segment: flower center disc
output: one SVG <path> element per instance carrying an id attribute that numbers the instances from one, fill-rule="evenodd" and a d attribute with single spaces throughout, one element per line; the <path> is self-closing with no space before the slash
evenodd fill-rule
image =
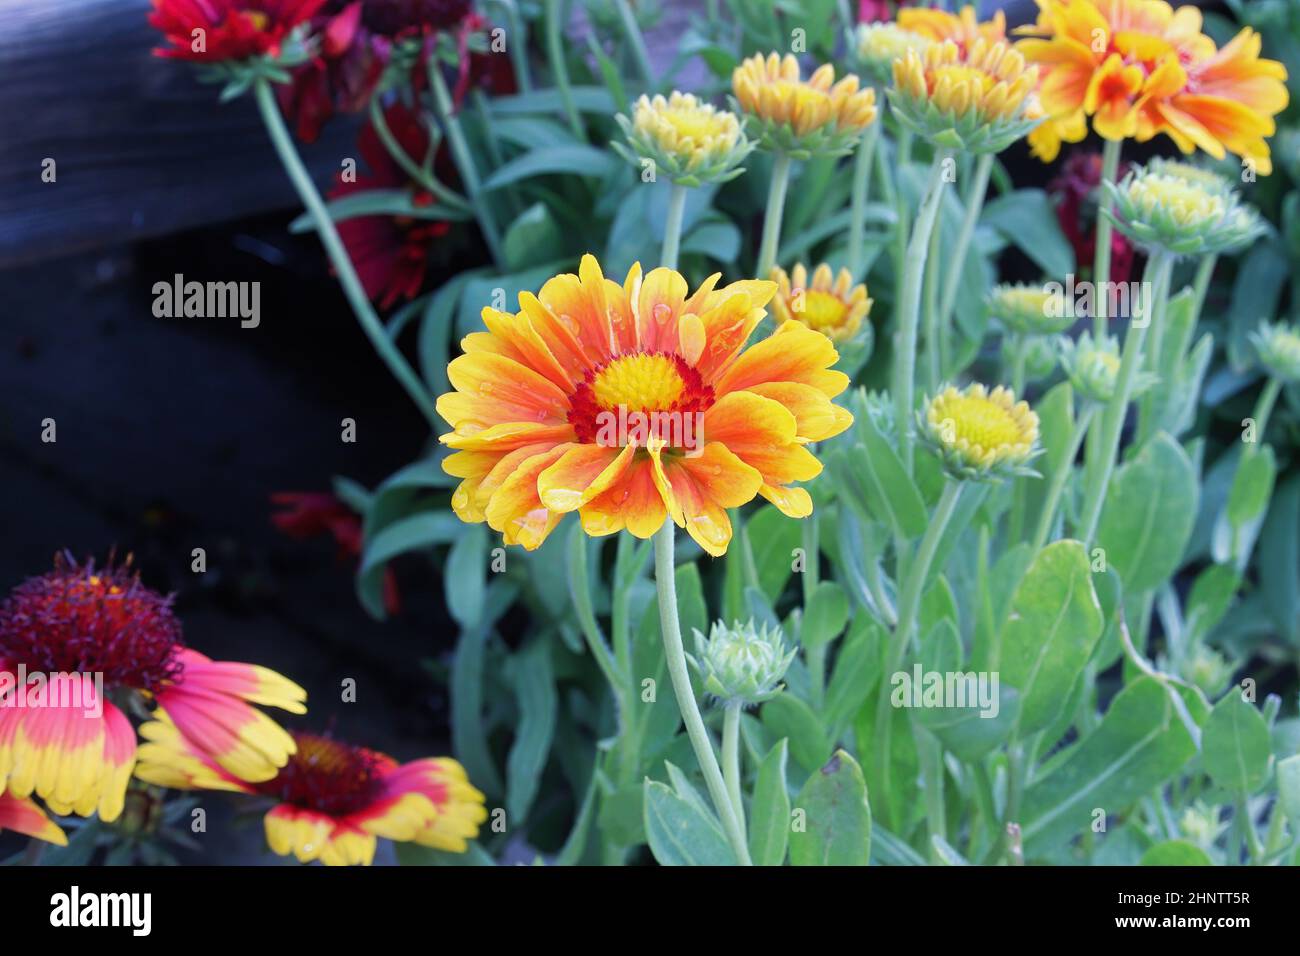
<path id="1" fill-rule="evenodd" d="M 848 311 L 847 305 L 832 293 L 819 290 L 805 290 L 803 318 L 810 327 L 819 331 L 838 327 L 843 323 Z"/>
<path id="2" fill-rule="evenodd" d="M 333 816 L 343 816 L 363 809 L 375 801 L 382 791 L 382 758 L 376 753 L 329 738 L 307 733 L 298 732 L 293 734 L 298 750 L 276 777 L 258 786 L 262 791 L 292 805 L 318 811 Z"/>
<path id="3" fill-rule="evenodd" d="M 965 440 L 972 446 L 977 445 L 984 449 L 994 449 L 1017 444 L 1024 440 L 1020 426 L 1006 409 L 992 401 L 972 396 L 955 396 L 946 402 L 943 409 L 943 418 L 953 421 L 955 441 Z"/>
<path id="4" fill-rule="evenodd" d="M 664 420 L 646 423 L 651 431 L 673 444 L 671 434 L 681 434 L 681 422 L 672 419 L 706 410 L 713 403 L 713 389 L 703 383 L 698 372 L 677 354 L 658 352 L 637 352 L 616 357 L 589 375 L 572 396 L 569 419 L 579 440 L 585 443 L 611 445 L 642 444 L 634 435 L 623 434 L 624 430 L 635 432 L 636 423 L 627 419 L 649 415 Z M 618 441 L 610 441 L 610 435 L 618 432 Z"/>

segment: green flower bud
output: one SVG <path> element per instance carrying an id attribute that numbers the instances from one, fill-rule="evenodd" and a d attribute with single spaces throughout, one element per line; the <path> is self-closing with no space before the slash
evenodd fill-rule
<path id="1" fill-rule="evenodd" d="M 1095 340 L 1090 332 L 1083 332 L 1076 341 L 1064 337 L 1060 339 L 1060 359 L 1062 367 L 1073 388 L 1086 399 L 1102 404 L 1109 403 L 1114 394 L 1117 377 L 1121 362 L 1119 344 L 1115 337 L 1107 335 Z M 1134 377 L 1133 396 L 1141 395 L 1157 381 L 1156 377 L 1150 373 L 1140 372 Z"/>
<path id="2" fill-rule="evenodd" d="M 724 703 L 740 702 L 745 705 L 755 705 L 773 697 L 783 688 L 781 681 L 794 657 L 795 650 L 785 651 L 780 628 L 769 629 L 766 625 L 756 631 L 752 619 L 747 624 L 730 627 L 715 621 L 707 639 L 695 629 L 696 656 L 689 659 L 702 680 L 706 692 Z"/>
<path id="3" fill-rule="evenodd" d="M 1258 330 L 1250 334 L 1249 338 L 1257 352 L 1261 363 L 1273 377 L 1286 384 L 1291 384 L 1300 381 L 1300 334 L 1289 324 L 1263 322 Z"/>
<path id="4" fill-rule="evenodd" d="M 1062 295 L 1052 292 L 1044 285 L 1014 284 L 1000 284 L 993 287 L 986 298 L 985 305 L 989 317 L 995 319 L 1008 330 L 1019 334 L 1034 336 L 1057 334 L 1070 327 L 1075 320 Z"/>
<path id="5" fill-rule="evenodd" d="M 1103 211 L 1121 232 L 1148 250 L 1162 250 L 1177 255 L 1201 255 L 1222 253 L 1244 246 L 1265 231 L 1260 218 L 1252 208 L 1243 204 L 1236 192 L 1217 180 L 1188 175 L 1188 164 L 1180 164 L 1177 172 L 1162 172 L 1155 166 L 1134 169 L 1119 183 L 1103 183 L 1115 208 Z"/>

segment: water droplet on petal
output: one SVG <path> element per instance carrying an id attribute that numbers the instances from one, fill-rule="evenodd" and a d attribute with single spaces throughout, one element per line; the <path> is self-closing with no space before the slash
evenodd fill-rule
<path id="1" fill-rule="evenodd" d="M 652 314 L 656 322 L 663 326 L 672 316 L 672 307 L 665 303 L 657 303 L 652 310 Z"/>
<path id="2" fill-rule="evenodd" d="M 576 335 L 579 331 L 579 326 L 576 320 L 572 318 L 569 314 L 565 313 L 559 316 L 560 322 L 571 332 Z"/>

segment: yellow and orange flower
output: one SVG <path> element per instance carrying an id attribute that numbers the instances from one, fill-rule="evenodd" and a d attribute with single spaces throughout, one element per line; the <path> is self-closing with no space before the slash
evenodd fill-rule
<path id="1" fill-rule="evenodd" d="M 488 331 L 469 334 L 447 372 L 455 390 L 438 398 L 438 411 L 455 429 L 439 439 L 456 452 L 443 461 L 446 472 L 463 479 L 453 496 L 453 508 L 462 521 L 487 523 L 509 543 L 537 549 L 566 513 L 577 511 L 587 534 L 606 535 L 625 529 L 641 539 L 655 534 L 669 516 L 713 556 L 724 554 L 733 534 L 727 512 L 761 494 L 790 517 L 807 517 L 813 508 L 808 491 L 793 484 L 816 477 L 822 466 L 804 445 L 843 432 L 853 417 L 830 401 L 850 384 L 846 375 L 831 368 L 839 356 L 828 338 L 795 321 L 784 322 L 771 337 L 745 347 L 777 288 L 771 281 L 747 280 L 717 288 L 717 273 L 691 295 L 681 274 L 662 267 L 645 274 L 634 264 L 622 285 L 605 278 L 594 256 L 583 256 L 578 275 L 562 274 L 546 282 L 538 294 L 521 293 L 519 313 L 482 310 Z"/>
<path id="2" fill-rule="evenodd" d="M 50 820 L 37 804 L 29 798 L 22 798 L 0 791 L 0 831 L 9 830 L 61 846 L 67 846 L 67 836 L 57 824 Z"/>
<path id="3" fill-rule="evenodd" d="M 920 56 L 913 49 L 894 64 L 894 83 L 887 93 L 898 119 L 912 131 L 939 146 L 981 153 L 996 153 L 1036 126 L 1040 118 L 1030 114 L 1031 96 L 1039 79 L 1036 67 L 1027 66 L 1023 56 L 1003 41 L 990 42 L 979 36 L 964 50 L 951 39 L 931 45 Z"/>
<path id="4" fill-rule="evenodd" d="M 122 812 L 126 789 L 136 762 L 136 733 L 117 703 L 132 696 L 155 703 L 155 713 L 169 715 L 216 763 L 246 780 L 272 778 L 293 751 L 293 742 L 284 731 L 251 703 L 305 713 L 303 690 L 279 675 L 256 665 L 213 661 L 184 646 L 170 600 L 144 587 L 126 567 L 96 568 L 60 558 L 53 571 L 18 585 L 0 607 L 0 687 L 8 696 L 8 704 L 0 709 L 0 790 L 20 799 L 36 794 L 55 813 L 116 819 Z"/>
<path id="5" fill-rule="evenodd" d="M 774 267 L 771 277 L 777 284 L 777 291 L 772 303 L 773 316 L 780 322 L 797 321 L 837 342 L 852 340 L 858 335 L 873 303 L 864 284 L 854 285 L 851 274 L 843 267 L 836 276 L 828 264 L 822 263 L 816 267 L 809 282 L 808 269 L 801 263 L 797 263 L 789 274 L 779 267 Z"/>
<path id="6" fill-rule="evenodd" d="M 978 22 L 975 6 L 966 5 L 956 14 L 937 9 L 916 7 L 899 8 L 896 20 L 898 27 L 936 42 L 952 41 L 964 52 L 978 39 L 983 39 L 987 44 L 1006 39 L 1005 14 L 999 9 L 990 21 Z"/>
<path id="7" fill-rule="evenodd" d="M 1090 116 L 1096 133 L 1110 140 L 1133 138 L 1142 142 L 1164 132 L 1187 154 L 1198 147 L 1218 159 L 1231 152 L 1252 161 L 1261 174 L 1272 171 L 1267 139 L 1275 130 L 1274 118 L 1288 103 L 1283 64 L 1260 58 L 1260 35 L 1246 27 L 1222 49 L 1201 32 L 1202 16 L 1194 5 L 1173 8 L 1163 0 L 1038 0 L 1040 11 L 1037 23 L 1024 31 L 1034 35 L 1018 42 L 1017 48 L 1044 72 L 1038 95 L 1052 127 L 1067 121 L 1076 130 L 1079 114 Z M 1039 156 L 1054 157 L 1050 130 L 1040 134 Z"/>
<path id="8" fill-rule="evenodd" d="M 141 734 L 149 741 L 140 747 L 138 777 L 152 783 L 173 788 L 223 790 L 265 796 L 276 802 L 263 819 L 268 844 L 274 853 L 306 863 L 318 860 L 326 865 L 371 865 L 379 837 L 454 852 L 465 852 L 487 815 L 483 794 L 471 785 L 460 763 L 447 758 L 428 758 L 400 764 L 387 755 L 325 736 L 304 732 L 294 732 L 294 752 L 285 766 L 270 780 L 252 783 L 234 777 L 199 748 L 166 715 L 141 727 Z"/>
<path id="9" fill-rule="evenodd" d="M 862 89 L 857 75 L 847 74 L 836 83 L 834 66 L 823 64 L 806 80 L 802 80 L 799 63 L 793 55 L 781 56 L 774 52 L 766 56 L 755 54 L 733 70 L 733 92 L 738 107 L 745 115 L 753 137 L 767 149 L 778 150 L 800 159 L 815 153 L 830 155 L 851 150 L 859 134 L 876 119 L 877 112 L 875 90 L 869 87 Z"/>

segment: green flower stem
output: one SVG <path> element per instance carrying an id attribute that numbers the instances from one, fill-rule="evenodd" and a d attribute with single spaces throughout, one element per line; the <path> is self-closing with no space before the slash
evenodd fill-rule
<path id="1" fill-rule="evenodd" d="M 625 38 L 631 50 L 634 60 L 647 88 L 651 88 L 656 84 L 649 56 L 642 33 L 628 0 L 613 0 Z"/>
<path id="2" fill-rule="evenodd" d="M 1281 390 L 1281 381 L 1275 378 L 1270 378 L 1260 394 L 1252 411 L 1251 417 L 1255 424 L 1255 435 L 1256 441 L 1248 444 L 1242 455 L 1242 461 L 1255 455 L 1263 439 L 1270 418 Z"/>
<path id="3" fill-rule="evenodd" d="M 528 56 L 528 43 L 527 28 L 519 12 L 518 6 L 515 0 L 491 0 L 503 8 L 509 35 L 507 43 L 514 73 L 521 92 L 526 93 L 531 92 L 533 87 Z"/>
<path id="4" fill-rule="evenodd" d="M 1062 460 L 1060 464 L 1052 474 L 1035 533 L 1030 554 L 1035 556 L 1046 544 L 1065 485 L 1072 471 L 1081 444 L 1098 408 L 1096 403 L 1087 401 L 1080 410 Z"/>
<path id="5" fill-rule="evenodd" d="M 684 185 L 674 183 L 671 188 L 661 254 L 660 266 L 676 271 L 678 265 L 679 251 L 687 189 Z"/>
<path id="6" fill-rule="evenodd" d="M 675 526 L 669 517 L 663 527 L 655 536 L 655 572 L 659 612 L 666 659 L 674 690 L 688 735 L 725 833 L 739 862 L 743 865 L 752 865 L 742 826 L 735 814 L 722 773 L 693 691 L 681 635 L 675 583 L 674 542 Z"/>
<path id="7" fill-rule="evenodd" d="M 882 122 L 878 120 L 871 124 L 861 136 L 856 153 L 851 190 L 851 206 L 847 256 L 847 264 L 855 282 L 862 280 L 866 206 L 869 193 L 870 177 Z"/>
<path id="8" fill-rule="evenodd" d="M 948 478 L 914 560 L 910 566 L 900 594 L 898 606 L 898 622 L 889 642 L 886 661 L 878 694 L 874 733 L 874 766 L 877 779 L 872 791 L 880 794 L 881 817 L 886 820 L 891 820 L 892 808 L 889 798 L 890 754 L 891 742 L 890 727 L 893 713 L 889 690 L 890 679 L 902 666 L 919 611 L 921 598 L 937 548 L 956 507 L 963 487 L 961 483 Z"/>
<path id="9" fill-rule="evenodd" d="M 785 152 L 774 152 L 770 185 L 767 200 L 764 223 L 755 276 L 761 279 L 767 279 L 776 261 L 782 221 L 791 163 L 790 157 Z"/>
<path id="10" fill-rule="evenodd" d="M 804 552 L 805 566 L 802 577 L 803 605 L 806 612 L 819 583 L 820 559 L 820 530 L 816 513 L 801 522 L 801 545 Z M 814 710 L 820 711 L 824 702 L 827 645 L 821 644 L 805 650 L 805 657 L 810 679 L 811 702 Z M 815 445 L 811 450 L 816 451 Z"/>
<path id="11" fill-rule="evenodd" d="M 415 162 L 396 139 L 387 123 L 379 94 L 377 92 L 371 99 L 369 106 L 369 116 L 372 126 L 388 153 L 410 178 L 424 189 L 431 193 L 441 202 L 450 207 L 467 213 L 472 212 L 472 204 L 440 182 L 430 169 L 425 168 Z"/>
<path id="12" fill-rule="evenodd" d="M 895 248 L 894 252 L 896 280 L 895 288 L 901 288 L 909 238 L 909 208 L 906 194 L 902 184 L 902 177 L 905 169 L 910 163 L 914 135 L 910 131 L 904 128 L 898 131 L 896 140 L 895 165 L 891 178 L 895 184 L 893 195 L 896 208 Z"/>
<path id="13" fill-rule="evenodd" d="M 984 204 L 994 160 L 994 154 L 982 154 L 978 159 L 970 186 L 964 214 L 956 239 L 940 304 L 938 319 L 941 369 L 946 370 L 948 357 L 946 346 L 948 327 L 955 308 L 965 262 Z"/>
<path id="14" fill-rule="evenodd" d="M 430 56 L 427 70 L 436 115 L 442 123 L 452 157 L 473 207 L 483 236 L 493 260 L 499 267 L 504 264 L 499 233 L 487 201 L 481 194 L 481 184 L 475 163 L 457 116 L 437 58 Z"/>
<path id="15" fill-rule="evenodd" d="M 562 109 L 576 138 L 584 142 L 587 138 L 573 98 L 570 81 L 564 54 L 563 38 L 564 14 L 567 10 L 567 0 L 545 0 L 546 38 L 547 55 L 553 82 L 558 91 Z"/>
<path id="16" fill-rule="evenodd" d="M 912 472 L 912 437 L 911 418 L 914 406 L 915 366 L 921 293 L 931 233 L 934 228 L 945 184 L 943 174 L 944 161 L 952 156 L 949 149 L 938 149 L 935 154 L 929 177 L 904 258 L 896 318 L 893 390 L 901 460 L 908 474 Z"/>
<path id="17" fill-rule="evenodd" d="M 927 392 L 933 394 L 937 389 L 940 380 L 941 370 L 939 307 L 940 242 L 942 230 L 936 226 L 931 232 L 923 288 L 922 314 L 924 318 L 925 331 L 923 337 L 926 373 L 925 378 Z"/>
<path id="18" fill-rule="evenodd" d="M 742 702 L 738 701 L 730 701 L 725 705 L 722 747 L 722 756 L 723 772 L 729 798 L 743 836 L 746 827 L 741 785 L 739 753 L 739 732 Z"/>
<path id="19" fill-rule="evenodd" d="M 1136 375 L 1142 364 L 1143 347 L 1149 327 L 1163 320 L 1163 309 L 1172 268 L 1172 257 L 1168 252 L 1156 251 L 1149 258 L 1143 280 L 1144 286 L 1153 290 L 1153 301 L 1149 307 L 1148 322 L 1141 326 L 1130 325 L 1125 337 L 1114 393 L 1103 414 L 1099 439 L 1094 447 L 1099 457 L 1087 476 L 1084 503 L 1079 524 L 1080 536 L 1085 543 L 1091 543 L 1095 536 L 1107 488 L 1117 460 L 1120 438 Z"/>
<path id="20" fill-rule="evenodd" d="M 1017 399 L 1023 398 L 1023 394 L 1028 347 L 1028 342 L 1026 337 L 1017 333 L 1013 333 L 1008 336 L 1009 340 L 1007 350 L 1010 354 L 1010 366 L 1008 378 Z"/>
<path id="21" fill-rule="evenodd" d="M 1094 258 L 1093 280 L 1095 289 L 1104 289 L 1110 275 L 1112 224 L 1103 212 L 1111 209 L 1109 194 L 1104 184 L 1115 182 L 1120 161 L 1122 140 L 1106 140 L 1103 150 L 1101 181 L 1098 188 L 1098 199 L 1099 207 L 1096 226 L 1096 240 Z M 1100 338 L 1106 331 L 1106 295 L 1096 295 L 1094 307 L 1094 336 Z"/>
<path id="22" fill-rule="evenodd" d="M 1192 323 L 1193 327 L 1198 322 L 1218 259 L 1218 254 L 1210 254 L 1202 257 L 1196 272 L 1193 285 L 1194 295 Z"/>
<path id="23" fill-rule="evenodd" d="M 429 391 L 386 332 L 366 293 L 322 197 L 301 159 L 285 124 L 270 83 L 264 77 L 254 83 L 254 95 L 272 143 L 304 206 L 312 217 L 318 234 L 354 314 L 376 351 L 434 429 L 440 429 L 442 424 Z"/>

